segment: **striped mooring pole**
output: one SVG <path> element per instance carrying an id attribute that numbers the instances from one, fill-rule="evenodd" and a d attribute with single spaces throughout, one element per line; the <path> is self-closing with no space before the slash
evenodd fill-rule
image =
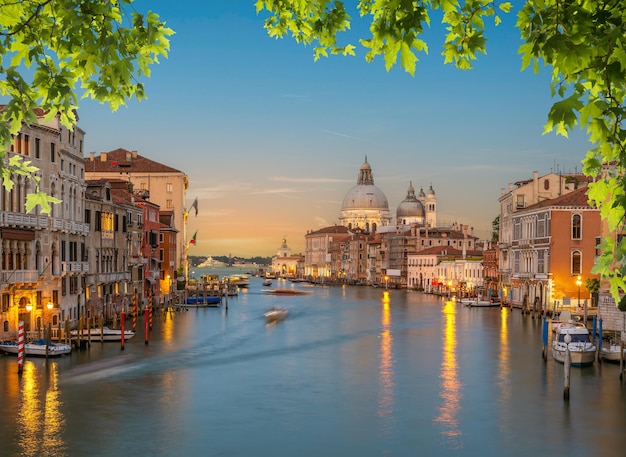
<path id="1" fill-rule="evenodd" d="M 25 352 L 24 333 L 24 322 L 19 320 L 18 327 L 18 357 L 17 355 L 18 363 L 18 374 L 22 374 L 23 370 L 24 356 Z"/>
<path id="2" fill-rule="evenodd" d="M 137 316 L 138 312 L 137 307 L 137 297 L 136 293 L 134 294 L 133 295 L 133 305 L 132 324 L 132 330 L 136 332 Z"/>

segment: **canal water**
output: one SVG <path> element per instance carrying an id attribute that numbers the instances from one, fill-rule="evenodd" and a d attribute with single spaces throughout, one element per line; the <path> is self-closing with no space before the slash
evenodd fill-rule
<path id="1" fill-rule="evenodd" d="M 626 389 L 619 378 L 619 366 L 606 363 L 572 370 L 569 403 L 563 400 L 563 365 L 542 357 L 542 323 L 515 310 L 470 308 L 416 292 L 368 288 L 308 287 L 275 280 L 273 287 L 296 287 L 309 293 L 304 295 L 278 296 L 264 293 L 260 278 L 251 278 L 250 287 L 228 301 L 228 306 L 157 314 L 146 346 L 141 320 L 138 333 L 121 351 L 119 343 L 92 343 L 91 348 L 57 360 L 28 359 L 19 378 L 15 356 L 0 356 L 0 456 L 90 457 L 107 456 L 480 456 L 623 456 L 626 451 Z M 261 315 L 274 304 L 289 308 L 288 318 L 268 326 Z"/>

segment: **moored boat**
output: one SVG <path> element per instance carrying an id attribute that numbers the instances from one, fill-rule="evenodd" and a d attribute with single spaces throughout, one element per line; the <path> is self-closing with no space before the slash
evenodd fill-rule
<path id="1" fill-rule="evenodd" d="M 268 287 L 272 285 L 272 280 L 270 278 L 266 278 L 263 282 L 262 285 L 266 287 Z"/>
<path id="2" fill-rule="evenodd" d="M 227 278 L 227 282 L 232 286 L 236 286 L 241 288 L 248 287 L 250 283 L 249 280 L 249 276 L 245 274 L 241 275 L 232 275 Z"/>
<path id="3" fill-rule="evenodd" d="M 190 307 L 216 307 L 220 305 L 222 300 L 220 296 L 195 296 L 193 297 L 187 297 L 185 301 L 185 306 Z"/>
<path id="4" fill-rule="evenodd" d="M 595 358 L 597 347 L 591 342 L 589 331 L 583 324 L 574 322 L 561 323 L 556 329 L 552 345 L 552 351 L 553 357 L 557 362 L 564 363 L 566 351 L 569 349 L 571 366 L 583 366 L 593 364 Z M 566 335 L 571 338 L 570 342 L 566 344 Z"/>
<path id="5" fill-rule="evenodd" d="M 611 339 L 609 346 L 601 348 L 601 355 L 602 359 L 611 362 L 619 362 L 623 357 L 621 344 L 617 341 Z"/>
<path id="6" fill-rule="evenodd" d="M 106 327 L 99 328 L 98 326 L 90 329 L 72 330 L 71 333 L 72 340 L 80 337 L 82 339 L 89 339 L 90 341 L 115 342 L 121 341 L 122 335 L 121 329 L 113 329 Z M 124 340 L 128 340 L 135 336 L 135 332 L 131 330 L 124 330 Z"/>
<path id="7" fill-rule="evenodd" d="M 46 340 L 40 339 L 24 343 L 24 352 L 26 356 L 51 357 L 56 357 L 68 354 L 71 352 L 71 346 L 67 344 L 57 343 L 49 341 L 46 345 Z M 6 341 L 0 343 L 0 350 L 1 350 L 9 354 L 18 354 L 18 341 Z"/>

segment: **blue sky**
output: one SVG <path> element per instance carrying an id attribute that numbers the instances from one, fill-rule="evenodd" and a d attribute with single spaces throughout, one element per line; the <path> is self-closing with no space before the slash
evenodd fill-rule
<path id="1" fill-rule="evenodd" d="M 548 72 L 521 71 L 518 31 L 514 28 L 516 9 L 488 37 L 488 54 L 480 57 L 473 70 L 463 72 L 443 63 L 441 52 L 443 30 L 435 17 L 427 34 L 429 55 L 421 55 L 414 78 L 397 67 L 386 73 L 382 59 L 366 64 L 363 48 L 357 47 L 357 57 L 332 56 L 314 63 L 312 47 L 305 47 L 288 38 L 278 40 L 268 37 L 263 27 L 263 15 L 256 16 L 253 0 L 167 2 L 142 0 L 134 4 L 138 11 L 153 9 L 177 32 L 172 38 L 170 57 L 153 68 L 152 77 L 145 82 L 148 99 L 111 113 L 107 106 L 83 100 L 79 111 L 80 125 L 86 132 L 86 151 L 102 152 L 123 147 L 189 174 L 188 202 L 199 197 L 199 217 L 190 217 L 188 233 L 199 232 L 191 255 L 274 256 L 284 235 L 294 252 L 303 252 L 305 232 L 337 223 L 343 197 L 354 184 L 366 154 L 377 186 L 386 194 L 393 215 L 406 194 L 410 180 L 417 191 L 433 186 L 438 199 L 438 221 L 468 224 L 480 238 L 489 238 L 492 220 L 498 215 L 500 190 L 515 181 L 531 177 L 534 169 L 543 174 L 553 171 L 572 172 L 581 168 L 580 163 L 589 145 L 581 132 L 566 139 L 542 132 L 551 101 Z M 352 43 L 366 27 L 353 9 Z"/>

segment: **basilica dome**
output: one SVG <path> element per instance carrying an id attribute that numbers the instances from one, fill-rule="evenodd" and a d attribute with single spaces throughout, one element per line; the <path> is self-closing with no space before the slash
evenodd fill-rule
<path id="1" fill-rule="evenodd" d="M 396 214 L 397 224 L 424 223 L 425 211 L 424 205 L 420 202 L 416 196 L 412 183 L 410 183 L 406 198 L 398 205 Z"/>
<path id="2" fill-rule="evenodd" d="M 388 202 L 386 196 L 379 188 L 375 186 L 371 168 L 366 157 L 364 162 L 360 169 L 356 185 L 348 191 L 344 198 L 341 211 L 340 224 L 352 229 L 357 228 L 374 232 L 377 226 L 389 225 L 391 219 Z"/>

